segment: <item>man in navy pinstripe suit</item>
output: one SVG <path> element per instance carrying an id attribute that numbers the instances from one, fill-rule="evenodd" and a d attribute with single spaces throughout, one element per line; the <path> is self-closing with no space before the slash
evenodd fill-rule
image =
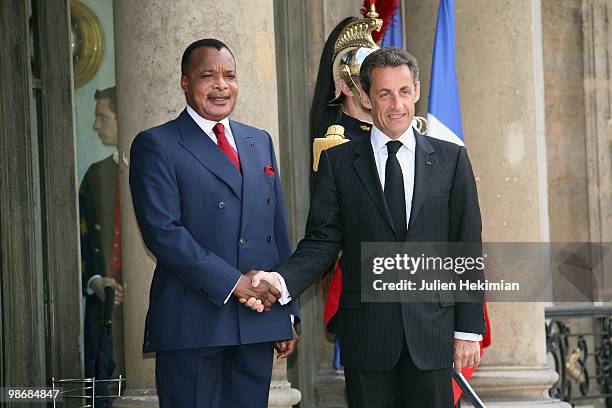
<path id="1" fill-rule="evenodd" d="M 349 407 L 356 407 L 453 407 L 450 369 L 479 365 L 479 342 L 485 330 L 481 292 L 476 294 L 478 300 L 471 302 L 361 303 L 360 244 L 366 242 L 481 242 L 481 220 L 475 181 L 465 148 L 419 134 L 411 125 L 420 91 L 417 62 L 408 52 L 394 48 L 385 48 L 370 54 L 362 64 L 360 75 L 365 105 L 371 107 L 374 125 L 369 139 L 354 140 L 322 152 L 315 182 L 305 236 L 292 256 L 271 274 L 259 273 L 254 280 L 255 285 L 261 277 L 271 282 L 282 292 L 281 304 L 297 296 L 316 280 L 334 261 L 338 251 L 343 249 L 342 268 L 344 272 L 337 326 L 346 378 Z"/>
<path id="2" fill-rule="evenodd" d="M 274 302 L 280 293 L 265 285 L 258 289 L 252 288 L 248 270 L 274 268 L 291 254 L 284 203 L 271 136 L 267 132 L 230 119 L 237 99 L 238 89 L 236 62 L 233 55 L 224 43 L 215 39 L 201 39 L 189 45 L 183 54 L 181 82 L 187 106 L 176 119 L 142 132 L 134 140 L 131 147 L 130 184 L 135 212 L 144 242 L 157 261 L 150 292 L 150 302 L 145 325 L 144 352 L 156 352 L 156 383 L 161 407 L 175 408 L 190 407 L 204 408 L 267 407 L 272 368 L 274 347 L 284 356 L 290 353 L 295 342 L 291 319 L 299 313 L 297 303 L 281 306 Z M 239 298 L 257 297 L 269 311 L 259 314 L 240 305 Z"/>

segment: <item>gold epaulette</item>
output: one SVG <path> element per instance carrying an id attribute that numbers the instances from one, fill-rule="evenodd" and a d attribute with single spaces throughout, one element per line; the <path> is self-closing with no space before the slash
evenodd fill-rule
<path id="1" fill-rule="evenodd" d="M 315 138 L 313 144 L 313 169 L 315 172 L 318 171 L 318 166 L 320 158 L 321 153 L 325 150 L 338 145 L 345 143 L 349 141 L 349 139 L 344 138 L 344 127 L 340 125 L 332 125 L 328 127 L 325 137 L 321 138 Z"/>

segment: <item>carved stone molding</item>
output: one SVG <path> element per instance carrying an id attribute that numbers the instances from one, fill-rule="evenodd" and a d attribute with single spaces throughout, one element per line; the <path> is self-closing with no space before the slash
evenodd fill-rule
<path id="1" fill-rule="evenodd" d="M 610 68 L 612 64 L 612 32 L 609 21 L 612 10 L 612 0 L 582 0 L 583 50 L 586 134 L 590 237 L 593 242 L 610 242 L 612 238 L 612 130 L 611 109 L 612 93 Z M 594 275 L 596 280 L 594 284 L 597 299 L 601 301 L 612 299 L 612 265 L 602 264 Z"/>

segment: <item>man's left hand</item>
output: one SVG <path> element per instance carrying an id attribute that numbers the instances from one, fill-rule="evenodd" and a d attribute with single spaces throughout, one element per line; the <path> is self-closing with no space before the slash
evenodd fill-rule
<path id="1" fill-rule="evenodd" d="M 454 354 L 453 358 L 455 371 L 460 372 L 463 367 L 474 368 L 478 366 L 480 362 L 480 341 L 474 341 L 455 339 L 454 342 Z"/>
<path id="2" fill-rule="evenodd" d="M 290 340 L 279 341 L 275 342 L 274 347 L 278 353 L 277 358 L 282 359 L 286 358 L 293 354 L 299 342 L 299 337 L 296 331 L 294 326 L 292 326 L 292 333 L 293 338 Z"/>

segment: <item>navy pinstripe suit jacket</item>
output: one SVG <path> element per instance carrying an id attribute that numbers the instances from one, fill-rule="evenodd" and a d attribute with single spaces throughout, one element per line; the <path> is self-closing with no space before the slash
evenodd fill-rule
<path id="1" fill-rule="evenodd" d="M 240 158 L 242 175 L 217 146 L 184 110 L 177 119 L 140 133 L 134 140 L 131 148 L 130 183 L 135 213 L 144 242 L 157 261 L 151 285 L 143 348 L 145 352 L 174 350 L 267 342 L 291 338 L 290 314 L 298 315 L 299 310 L 296 302 L 283 307 L 275 304 L 270 312 L 259 314 L 241 305 L 234 295 L 225 302 L 241 274 L 253 269 L 272 269 L 289 256 L 290 248 L 284 202 L 279 176 L 265 173 L 266 166 L 277 167 L 272 141 L 267 132 L 230 120 L 230 124 Z"/>

